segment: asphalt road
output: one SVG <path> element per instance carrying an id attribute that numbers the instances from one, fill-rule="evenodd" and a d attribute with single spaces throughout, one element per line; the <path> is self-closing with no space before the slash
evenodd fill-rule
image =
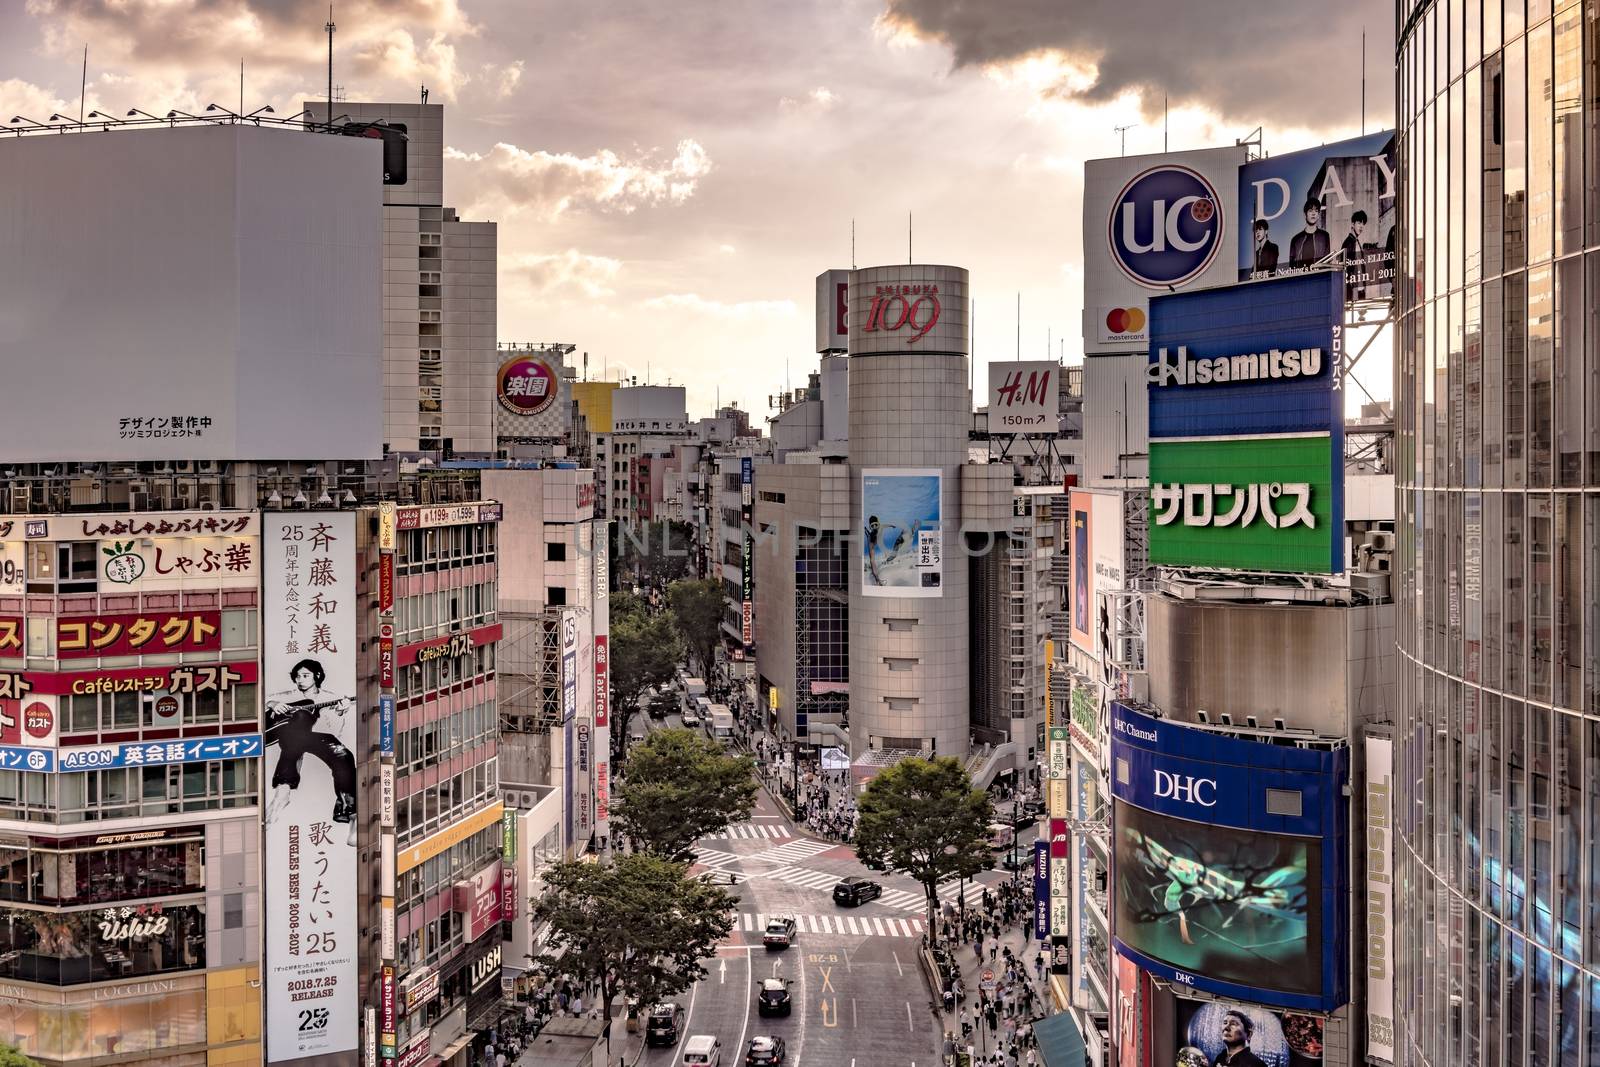
<path id="1" fill-rule="evenodd" d="M 730 891 L 740 898 L 734 931 L 707 963 L 708 976 L 677 1000 L 688 1012 L 684 1036 L 712 1034 L 722 1041 L 724 1065 L 744 1065 L 749 1038 L 764 1033 L 783 1037 L 789 1049 L 785 1063 L 813 1067 L 934 1067 L 940 1063 L 942 1029 L 917 957 L 926 916 L 921 887 L 906 877 L 867 871 L 847 846 L 816 838 L 798 829 L 762 791 L 751 819 L 697 842 L 698 870 L 731 872 L 739 879 Z M 759 1018 L 755 1005 L 762 978 L 779 977 L 790 981 L 794 1006 L 789 1017 Z M 831 887 L 846 875 L 860 875 L 883 883 L 883 897 L 849 909 L 833 904 Z M 800 928 L 794 945 L 786 950 L 767 950 L 760 941 L 767 917 L 794 916 Z M 676 1047 L 644 1050 L 637 1062 L 652 1067 L 681 1064 L 682 1040 Z M 969 902 L 1006 875 L 992 870 L 966 888 Z M 655 722 L 640 714 L 633 729 L 639 733 L 679 723 L 676 715 Z M 952 884 L 941 895 L 953 900 L 958 888 Z"/>

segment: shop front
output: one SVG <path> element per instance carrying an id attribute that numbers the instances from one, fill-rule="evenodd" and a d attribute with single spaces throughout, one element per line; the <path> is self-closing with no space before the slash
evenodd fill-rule
<path id="1" fill-rule="evenodd" d="M 25 1055 L 46 1064 L 69 1063 L 160 1051 L 171 1056 L 194 1050 L 203 1058 L 207 1044 L 205 975 L 184 975 L 63 990 L 12 982 L 0 982 L 0 1032 Z"/>

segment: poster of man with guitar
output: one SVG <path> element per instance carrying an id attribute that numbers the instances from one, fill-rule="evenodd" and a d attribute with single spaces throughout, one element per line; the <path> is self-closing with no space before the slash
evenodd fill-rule
<path id="1" fill-rule="evenodd" d="M 332 779 L 334 794 L 331 821 L 347 825 L 349 846 L 357 844 L 355 763 L 351 749 L 340 740 L 346 717 L 355 705 L 350 697 L 328 693 L 321 689 L 327 675 L 320 661 L 308 658 L 296 662 L 289 673 L 294 688 L 269 695 L 267 702 L 268 721 L 266 739 L 268 746 L 277 746 L 277 757 L 271 776 L 272 796 L 264 819 L 270 827 L 296 797 L 301 783 L 301 768 L 304 757 L 310 755 L 325 765 Z M 316 728 L 325 721 L 327 730 Z"/>

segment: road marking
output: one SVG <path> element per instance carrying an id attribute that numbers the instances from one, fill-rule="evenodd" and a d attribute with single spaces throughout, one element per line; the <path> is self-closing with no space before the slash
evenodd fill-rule
<path id="1" fill-rule="evenodd" d="M 719 984 L 725 984 L 726 980 L 726 967 L 727 959 L 723 958 L 720 965 L 720 977 Z"/>
<path id="2" fill-rule="evenodd" d="M 891 954 L 894 959 L 897 969 L 898 975 L 903 978 L 903 968 L 900 961 L 899 961 L 897 953 L 893 952 Z"/>
<path id="3" fill-rule="evenodd" d="M 736 1047 L 740 1049 L 746 1048 L 745 1037 L 748 1026 L 750 1013 L 747 1009 L 741 1013 L 743 1020 L 739 1041 Z M 750 964 L 747 968 L 747 988 L 744 1003 L 748 1007 L 753 981 L 753 958 L 749 958 Z"/>
<path id="4" fill-rule="evenodd" d="M 819 966 L 819 972 L 823 980 L 822 991 L 827 992 L 833 991 L 831 984 L 831 967 L 823 967 Z"/>
<path id="5" fill-rule="evenodd" d="M 858 1024 L 856 1006 L 856 998 L 851 998 L 852 1014 L 852 1028 L 858 1028 Z"/>
<path id="6" fill-rule="evenodd" d="M 872 917 L 871 920 L 876 933 L 880 936 L 887 936 L 882 920 L 876 917 Z"/>
<path id="7" fill-rule="evenodd" d="M 855 917 L 851 916 L 849 917 L 845 917 L 844 921 L 848 924 L 850 934 L 860 934 L 861 930 L 858 929 Z"/>
<path id="8" fill-rule="evenodd" d="M 820 1006 L 822 1018 L 822 1025 L 826 1028 L 837 1028 L 838 1024 L 836 998 L 826 998 L 820 1001 Z M 833 1007 L 832 1022 L 829 1021 L 829 1010 L 830 1003 Z M 739 1047 L 743 1047 L 743 1037 Z"/>
<path id="9" fill-rule="evenodd" d="M 908 1018 L 908 1030 L 914 1032 L 915 1029 L 911 1004 L 908 1000 L 906 1003 Z"/>
<path id="10" fill-rule="evenodd" d="M 797 933 L 837 936 L 908 938 L 920 937 L 926 925 L 921 918 L 906 918 L 801 914 L 792 913 L 786 917 L 794 919 Z M 747 934 L 764 933 L 768 923 L 774 916 L 739 911 L 735 916 L 734 929 Z"/>

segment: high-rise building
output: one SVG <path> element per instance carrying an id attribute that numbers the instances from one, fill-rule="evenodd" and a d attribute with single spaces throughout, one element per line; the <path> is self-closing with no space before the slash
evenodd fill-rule
<path id="1" fill-rule="evenodd" d="M 1394 1063 L 1575 1066 L 1600 1062 L 1600 619 L 1600 407 L 1600 335 L 1594 315 L 1600 276 L 1600 196 L 1596 192 L 1600 94 L 1595 3 L 1408 2 L 1398 4 L 1399 215 L 1395 398 L 1399 514 L 1396 592 L 1400 693 L 1394 743 Z"/>

